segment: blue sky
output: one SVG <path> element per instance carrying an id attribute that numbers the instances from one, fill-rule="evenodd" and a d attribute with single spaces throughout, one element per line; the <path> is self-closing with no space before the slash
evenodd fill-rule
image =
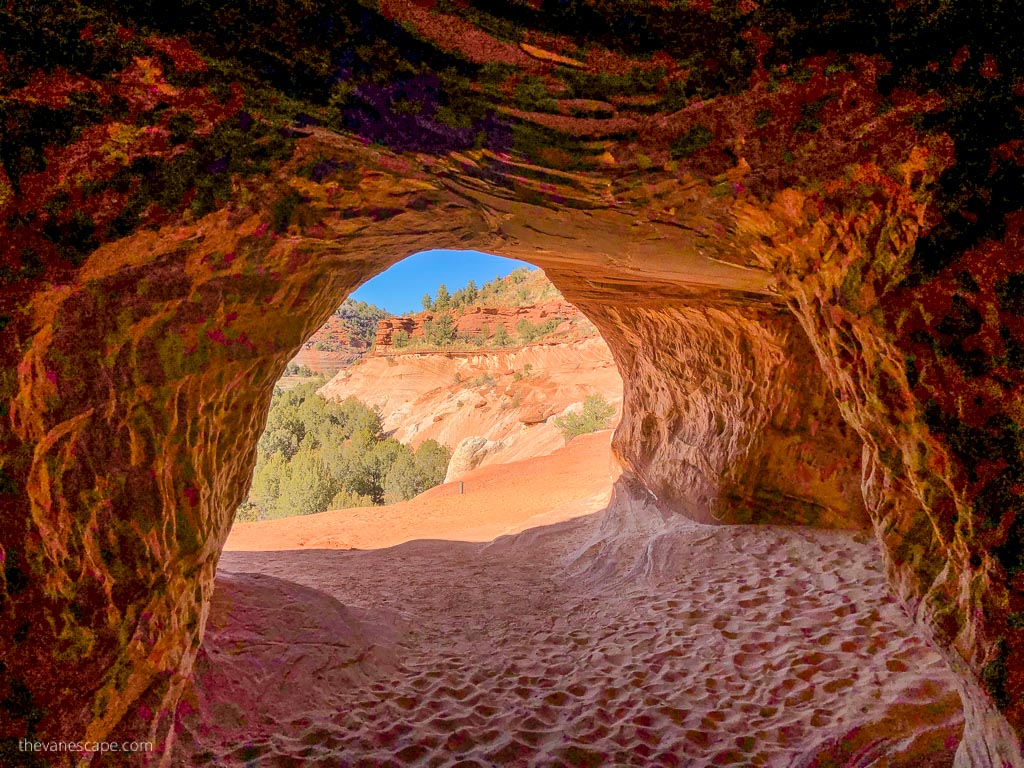
<path id="1" fill-rule="evenodd" d="M 451 291 L 464 287 L 471 278 L 478 286 L 499 276 L 504 276 L 520 267 L 534 267 L 523 262 L 473 251 L 431 250 L 412 255 L 365 283 L 352 294 L 352 298 L 376 305 L 396 314 L 404 314 L 422 310 L 421 299 L 426 292 L 433 294 L 442 282 Z"/>

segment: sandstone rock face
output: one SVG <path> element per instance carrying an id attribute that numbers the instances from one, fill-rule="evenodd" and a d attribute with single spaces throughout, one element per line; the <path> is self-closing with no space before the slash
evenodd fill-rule
<path id="1" fill-rule="evenodd" d="M 490 454 L 499 450 L 504 446 L 501 442 L 489 440 L 481 436 L 470 436 L 463 439 L 456 447 L 452 454 L 444 482 L 448 483 L 458 479 L 470 471 L 480 466 L 486 457 Z"/>
<path id="2" fill-rule="evenodd" d="M 564 300 L 555 300 L 522 307 L 469 307 L 459 311 L 454 318 L 455 334 L 476 336 L 486 329 L 493 333 L 501 326 L 512 336 L 516 333 L 516 325 L 523 320 L 536 324 L 552 319 L 568 320 L 582 318 L 580 311 Z M 393 350 L 393 338 L 396 331 L 402 331 L 412 339 L 421 339 L 425 336 L 423 324 L 437 319 L 434 312 L 423 312 L 407 316 L 391 318 L 380 321 L 375 343 L 376 351 L 381 354 Z M 568 324 L 560 335 L 560 328 L 556 328 L 555 336 L 565 337 L 569 330 Z"/>
<path id="3" fill-rule="evenodd" d="M 429 438 L 455 449 L 466 437 L 479 436 L 501 445 L 479 459 L 485 464 L 510 462 L 547 454 L 564 445 L 564 437 L 551 418 L 567 404 L 598 393 L 621 413 L 623 383 L 609 349 L 603 338 L 593 336 L 576 341 L 546 342 L 499 350 L 453 351 L 372 354 L 357 366 L 340 372 L 319 391 L 325 398 L 339 400 L 352 396 L 381 411 L 383 428 L 401 441 L 416 447 Z"/>
<path id="4" fill-rule="evenodd" d="M 868 527 L 869 521 L 860 495 L 860 440 L 843 420 L 805 337 L 790 315 L 763 302 L 747 306 L 711 301 L 695 306 L 677 305 L 637 308 L 595 308 L 592 315 L 607 332 L 625 381 L 624 419 L 615 440 L 621 458 L 667 508 L 683 511 L 702 522 L 785 522 L 849 528 Z M 686 384 L 668 388 L 665 376 Z"/>
<path id="5" fill-rule="evenodd" d="M 370 350 L 370 345 L 361 339 L 353 336 L 342 320 L 333 314 L 325 324 L 306 340 L 289 363 L 309 368 L 312 372 L 324 374 L 329 377 L 358 360 Z"/>
<path id="6" fill-rule="evenodd" d="M 932 11 L 923 5 L 877 8 L 855 19 L 754 3 L 688 5 L 648 16 L 592 0 L 577 4 L 583 22 L 523 9 L 484 27 L 468 10 L 431 11 L 411 0 L 390 0 L 372 12 L 358 3 L 305 4 L 274 26 L 243 16 L 164 17 L 144 3 L 52 20 L 66 9 L 5 10 L 3 19 L 25 33 L 3 59 L 5 141 L 0 172 L 0 360 L 0 712 L 1 762 L 17 763 L 17 738 L 172 738 L 174 709 L 203 637 L 218 554 L 249 477 L 273 382 L 305 341 L 360 281 L 419 249 L 471 247 L 536 263 L 607 338 L 626 385 L 624 416 L 614 444 L 636 493 L 655 496 L 664 509 L 722 522 L 802 522 L 857 527 L 870 520 L 894 589 L 961 675 L 968 722 L 958 758 L 963 765 L 1020 765 L 1024 715 L 1024 483 L 1021 443 L 1021 136 L 1022 64 L 1012 4 Z M 217 43 L 191 32 L 201 53 L 228 63 L 213 69 L 181 33 L 217 28 Z M 266 81 L 270 99 L 223 72 Z"/>

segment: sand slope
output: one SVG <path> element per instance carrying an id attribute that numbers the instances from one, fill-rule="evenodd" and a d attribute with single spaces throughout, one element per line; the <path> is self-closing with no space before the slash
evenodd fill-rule
<path id="1" fill-rule="evenodd" d="M 462 478 L 464 494 L 460 495 L 458 481 L 438 486 L 406 502 L 390 506 L 334 510 L 313 515 L 250 523 L 235 523 L 224 550 L 285 550 L 302 548 L 365 549 L 387 547 L 417 539 L 443 539 L 459 541 L 486 541 L 536 525 L 565 520 L 602 509 L 609 499 L 612 482 L 618 474 L 610 453 L 611 430 L 578 437 L 552 454 L 505 465 L 492 465 L 473 470 Z"/>
<path id="2" fill-rule="evenodd" d="M 765 526 L 710 527 L 660 515 L 652 506 L 618 495 L 604 511 L 489 541 L 418 540 L 377 550 L 232 551 L 224 554 L 217 588 L 237 598 L 215 602 L 189 714 L 182 714 L 176 766 L 724 766 L 950 766 L 964 724 L 952 676 L 889 595 L 872 540 L 851 533 Z M 312 662 L 287 643 L 279 650 L 285 667 L 269 674 L 259 629 L 280 638 L 282 622 L 304 636 Z M 504 469 L 516 492 L 504 504 L 552 493 L 560 484 L 540 464 L 529 482 L 512 467 Z M 416 531 L 422 508 L 411 502 L 393 510 L 405 535 Z M 243 697 L 224 677 L 262 684 L 260 696 Z M 288 616 L 259 605 L 293 601 Z M 234 549 L 258 539 L 243 531 L 232 537 Z M 235 696 L 245 699 L 244 715 L 228 705 Z M 597 435 L 580 449 L 605 448 Z M 286 529 L 275 525 L 275 542 L 282 543 Z M 305 609 L 318 617 L 299 619 Z M 498 500 L 499 476 L 491 491 Z"/>

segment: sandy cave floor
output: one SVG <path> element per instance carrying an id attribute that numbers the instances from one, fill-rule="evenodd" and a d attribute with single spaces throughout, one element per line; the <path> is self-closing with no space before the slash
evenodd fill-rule
<path id="1" fill-rule="evenodd" d="M 174 766 L 840 766 L 949 766 L 964 725 L 952 675 L 888 593 L 873 542 L 865 535 L 783 527 L 710 527 L 663 516 L 646 504 L 620 504 L 580 517 L 563 503 L 564 522 L 552 522 L 489 543 L 422 538 L 381 550 L 304 549 L 224 552 L 196 681 L 181 710 Z M 565 491 L 541 471 L 532 478 L 536 494 Z M 526 481 L 506 469 L 517 492 Z M 599 452 L 597 437 L 577 449 Z M 593 474 L 607 484 L 606 461 Z M 432 525 L 409 519 L 404 531 Z"/>

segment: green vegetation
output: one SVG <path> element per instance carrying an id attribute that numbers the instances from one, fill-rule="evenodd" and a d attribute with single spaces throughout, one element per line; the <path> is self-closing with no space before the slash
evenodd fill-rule
<path id="1" fill-rule="evenodd" d="M 507 347 L 511 345 L 513 341 L 506 328 L 500 324 L 491 339 L 492 345 L 499 347 Z"/>
<path id="2" fill-rule="evenodd" d="M 426 342 L 429 346 L 436 347 L 444 347 L 451 346 L 456 338 L 455 322 L 451 314 L 446 312 L 433 320 L 426 321 L 424 324 L 424 334 Z"/>
<path id="3" fill-rule="evenodd" d="M 349 329 L 353 339 L 357 339 L 368 345 L 372 345 L 375 339 L 379 321 L 391 317 L 391 313 L 381 308 L 363 301 L 359 301 L 349 298 L 333 313 L 338 317 L 344 320 L 346 325 Z"/>
<path id="4" fill-rule="evenodd" d="M 513 377 L 514 381 L 518 382 L 527 377 L 532 371 L 532 364 L 528 363 L 524 365 L 523 370 L 515 371 Z"/>
<path id="5" fill-rule="evenodd" d="M 562 433 L 567 443 L 577 436 L 609 428 L 616 409 L 601 394 L 594 394 L 585 398 L 582 409 L 578 412 L 571 412 L 554 419 L 554 424 Z"/>
<path id="6" fill-rule="evenodd" d="M 670 145 L 670 154 L 673 159 L 677 159 L 687 157 L 710 145 L 714 138 L 714 134 L 704 125 L 694 125 L 687 132 L 683 134 Z"/>
<path id="7" fill-rule="evenodd" d="M 544 336 L 553 332 L 560 325 L 560 320 L 556 318 L 552 318 L 542 323 L 536 324 L 526 319 L 522 319 L 517 323 L 516 328 L 517 333 L 523 343 L 530 343 Z"/>
<path id="8" fill-rule="evenodd" d="M 995 656 L 983 667 L 981 675 L 983 683 L 997 705 L 1001 708 L 1005 708 L 1009 703 L 1009 696 L 1007 690 L 1007 683 L 1009 671 L 1007 662 L 1009 655 L 1005 638 L 998 638 L 995 644 Z"/>
<path id="9" fill-rule="evenodd" d="M 313 381 L 287 391 L 276 389 L 272 400 L 266 428 L 257 445 L 257 460 L 249 495 L 237 511 L 237 519 L 247 521 L 317 513 L 329 509 L 394 503 L 411 498 L 443 481 L 450 456 L 449 449 L 432 440 L 426 441 L 414 450 L 383 433 L 380 414 L 352 397 L 342 403 L 328 402 L 315 393 L 321 381 Z"/>
<path id="10" fill-rule="evenodd" d="M 479 287 L 473 280 L 453 292 L 443 283 L 434 294 L 426 293 L 421 302 L 425 311 L 432 312 L 434 316 L 424 322 L 423 335 L 410 336 L 407 331 L 395 331 L 391 344 L 397 349 L 429 350 L 444 349 L 503 348 L 535 341 L 551 333 L 565 321 L 565 317 L 555 317 L 538 324 L 525 319 L 517 323 L 514 335 L 502 324 L 484 323 L 473 333 L 458 333 L 458 320 L 470 307 L 513 307 L 528 306 L 549 300 L 559 298 L 560 294 L 541 271 L 523 267 L 515 270 L 506 277 L 497 277 Z M 585 336 L 595 332 L 591 324 L 573 321 Z"/>
<path id="11" fill-rule="evenodd" d="M 441 284 L 434 295 L 426 293 L 421 301 L 425 311 L 442 312 L 452 310 L 459 310 L 473 306 L 510 307 L 529 305 L 559 297 L 558 291 L 546 278 L 543 272 L 524 267 L 515 270 L 505 277 L 496 277 L 479 288 L 472 279 L 463 287 L 451 293 L 445 284 Z"/>

